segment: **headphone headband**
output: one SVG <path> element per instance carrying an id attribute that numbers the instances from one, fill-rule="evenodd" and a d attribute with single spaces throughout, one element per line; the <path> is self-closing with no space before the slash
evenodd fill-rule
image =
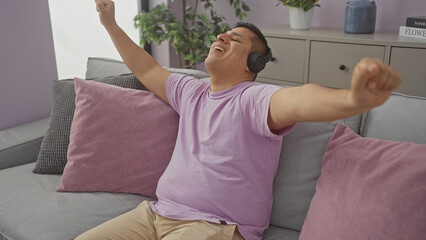
<path id="1" fill-rule="evenodd" d="M 271 49 L 267 46 L 268 53 L 264 56 L 265 58 L 265 63 L 269 62 L 270 61 L 274 61 L 275 59 L 272 54 Z"/>

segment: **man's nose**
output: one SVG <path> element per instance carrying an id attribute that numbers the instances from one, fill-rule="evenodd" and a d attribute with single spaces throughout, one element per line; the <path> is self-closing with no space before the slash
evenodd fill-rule
<path id="1" fill-rule="evenodd" d="M 217 37 L 217 42 L 228 42 L 228 35 L 226 34 L 219 34 Z"/>

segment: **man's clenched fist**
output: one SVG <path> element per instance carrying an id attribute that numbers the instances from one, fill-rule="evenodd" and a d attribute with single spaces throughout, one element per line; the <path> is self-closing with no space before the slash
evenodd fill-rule
<path id="1" fill-rule="evenodd" d="M 99 13 L 99 17 L 102 24 L 103 25 L 106 27 L 108 27 L 116 24 L 115 17 L 115 11 L 114 2 L 110 0 L 95 0 L 96 6 L 96 8 Z"/>
<path id="2" fill-rule="evenodd" d="M 351 83 L 351 90 L 349 96 L 351 101 L 358 107 L 369 109 L 380 105 L 384 103 L 395 89 L 401 84 L 402 80 L 400 75 L 392 68 L 378 59 L 365 58 L 357 63 L 353 72 Z"/>

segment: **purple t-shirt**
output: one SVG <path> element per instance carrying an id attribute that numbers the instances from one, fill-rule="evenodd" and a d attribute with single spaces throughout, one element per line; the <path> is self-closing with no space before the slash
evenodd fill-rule
<path id="1" fill-rule="evenodd" d="M 176 74 L 171 74 L 166 83 L 166 91 L 169 104 L 180 114 L 179 129 L 176 144 L 170 163 L 158 183 L 157 191 L 158 201 L 151 202 L 152 209 L 160 215 L 168 218 L 182 220 L 193 220 L 200 219 L 211 222 L 218 223 L 237 224 L 241 235 L 247 240 L 260 240 L 264 230 L 269 226 L 273 197 L 273 181 L 277 171 L 282 141 L 282 136 L 289 132 L 291 127 L 285 128 L 278 136 L 270 132 L 267 122 L 270 98 L 280 87 L 271 85 L 261 85 L 250 82 L 243 82 L 223 91 L 215 92 L 210 92 L 210 84 L 188 76 Z"/>

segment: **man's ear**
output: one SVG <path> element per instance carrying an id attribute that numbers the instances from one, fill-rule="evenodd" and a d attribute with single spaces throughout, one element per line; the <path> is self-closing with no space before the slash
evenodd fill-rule
<path id="1" fill-rule="evenodd" d="M 248 66 L 246 66 L 245 70 L 246 72 L 250 72 L 251 74 L 251 72 Z"/>

